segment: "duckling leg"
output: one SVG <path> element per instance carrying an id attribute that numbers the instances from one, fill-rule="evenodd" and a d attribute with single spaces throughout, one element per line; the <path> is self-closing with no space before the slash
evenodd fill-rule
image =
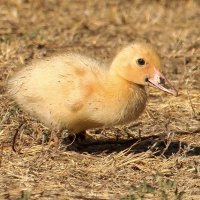
<path id="1" fill-rule="evenodd" d="M 80 133 L 76 134 L 77 141 L 80 142 L 85 140 L 86 138 L 86 131 L 81 131 L 83 132 L 78 132 Z"/>
<path id="2" fill-rule="evenodd" d="M 51 131 L 51 133 L 49 141 L 49 146 L 52 147 L 58 147 L 61 136 L 61 134 L 60 130 L 54 129 Z"/>
<path id="3" fill-rule="evenodd" d="M 77 149 L 78 145 L 82 143 L 81 142 L 85 140 L 86 137 L 85 136 L 86 132 L 84 131 L 81 132 L 76 134 L 71 134 L 66 138 L 64 140 L 65 145 L 66 145 L 71 148 L 68 149 Z M 61 135 L 61 131 L 56 129 L 54 129 L 51 131 L 51 135 L 49 141 L 49 147 L 58 147 L 60 142 Z"/>
<path id="4" fill-rule="evenodd" d="M 76 134 L 70 135 L 69 134 L 68 139 L 72 142 L 74 142 L 79 143 L 84 140 L 85 140 L 86 136 L 86 131 L 83 131 Z"/>
<path id="5" fill-rule="evenodd" d="M 85 139 L 86 137 L 86 133 L 87 132 L 84 131 L 80 132 L 76 134 L 71 134 L 66 138 L 63 140 L 63 145 L 64 143 L 65 148 L 67 148 L 67 150 L 75 151 L 79 149 L 79 147 Z"/>

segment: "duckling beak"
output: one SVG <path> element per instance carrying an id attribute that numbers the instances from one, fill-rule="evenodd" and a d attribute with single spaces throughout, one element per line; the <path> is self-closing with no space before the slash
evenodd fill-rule
<path id="1" fill-rule="evenodd" d="M 155 69 L 154 72 L 153 76 L 149 78 L 146 79 L 146 80 L 148 84 L 148 85 L 158 88 L 175 96 L 178 96 L 178 92 L 177 91 L 170 83 L 165 77 L 162 73 Z"/>

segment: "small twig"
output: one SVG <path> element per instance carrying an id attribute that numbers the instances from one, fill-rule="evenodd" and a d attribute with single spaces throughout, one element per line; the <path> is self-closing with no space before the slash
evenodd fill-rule
<path id="1" fill-rule="evenodd" d="M 174 134 L 189 134 L 200 133 L 200 127 L 191 131 L 187 131 L 181 130 L 177 131 L 173 131 Z"/>
<path id="2" fill-rule="evenodd" d="M 165 153 L 168 149 L 171 143 L 174 136 L 174 133 L 170 132 L 169 132 L 167 136 L 167 143 L 165 144 L 166 146 L 163 150 L 161 154 L 162 155 L 166 154 Z"/>
<path id="3" fill-rule="evenodd" d="M 169 119 L 165 122 L 164 127 L 165 125 L 165 131 L 167 132 L 168 131 L 168 127 L 170 123 L 170 119 Z"/>
<path id="4" fill-rule="evenodd" d="M 194 117 L 196 117 L 196 113 L 194 107 L 192 103 L 191 97 L 189 93 L 188 88 L 187 88 L 186 92 L 187 90 L 188 100 L 189 98 L 190 105 L 192 109 L 193 118 Z"/>
<path id="5" fill-rule="evenodd" d="M 146 108 L 146 112 L 149 118 L 156 119 L 152 113 L 147 109 Z"/>
<path id="6" fill-rule="evenodd" d="M 3 153 L 3 146 L 4 148 L 3 144 L 0 144 L 0 167 L 2 163 Z"/>
<path id="7" fill-rule="evenodd" d="M 19 137 L 20 131 L 23 127 L 25 124 L 24 120 L 23 123 L 22 121 L 16 130 L 13 138 L 12 145 L 12 150 L 15 152 L 17 152 L 16 147 L 15 149 L 17 139 L 18 135 Z"/>
<path id="8" fill-rule="evenodd" d="M 160 140 L 159 138 L 155 140 L 155 143 L 148 149 L 153 153 L 155 151 L 155 147 L 159 144 Z"/>

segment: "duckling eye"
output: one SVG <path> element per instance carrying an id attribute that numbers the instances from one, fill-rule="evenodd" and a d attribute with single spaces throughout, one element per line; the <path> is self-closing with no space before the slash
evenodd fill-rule
<path id="1" fill-rule="evenodd" d="M 140 58 L 136 60 L 137 64 L 140 65 L 144 65 L 145 64 L 145 60 L 142 58 Z"/>

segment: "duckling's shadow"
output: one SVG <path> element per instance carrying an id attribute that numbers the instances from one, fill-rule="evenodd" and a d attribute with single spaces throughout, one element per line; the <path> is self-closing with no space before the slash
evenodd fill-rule
<path id="1" fill-rule="evenodd" d="M 171 155 L 178 154 L 184 154 L 187 156 L 191 156 L 200 155 L 200 147 L 196 146 L 191 146 L 184 142 L 176 141 L 168 141 L 164 139 L 162 139 L 157 135 L 151 135 L 153 136 L 142 137 L 123 140 L 122 139 L 118 140 L 95 141 L 90 141 L 86 143 L 81 143 L 83 142 L 76 143 L 76 142 L 70 146 L 67 147 L 67 151 L 71 150 L 72 151 L 80 152 L 81 153 L 85 152 L 93 154 L 98 154 L 103 152 L 110 153 L 115 152 L 119 152 L 124 150 L 129 149 L 129 153 L 134 153 L 134 154 L 148 151 L 152 151 L 155 155 L 162 155 L 166 157 L 170 157 Z"/>

